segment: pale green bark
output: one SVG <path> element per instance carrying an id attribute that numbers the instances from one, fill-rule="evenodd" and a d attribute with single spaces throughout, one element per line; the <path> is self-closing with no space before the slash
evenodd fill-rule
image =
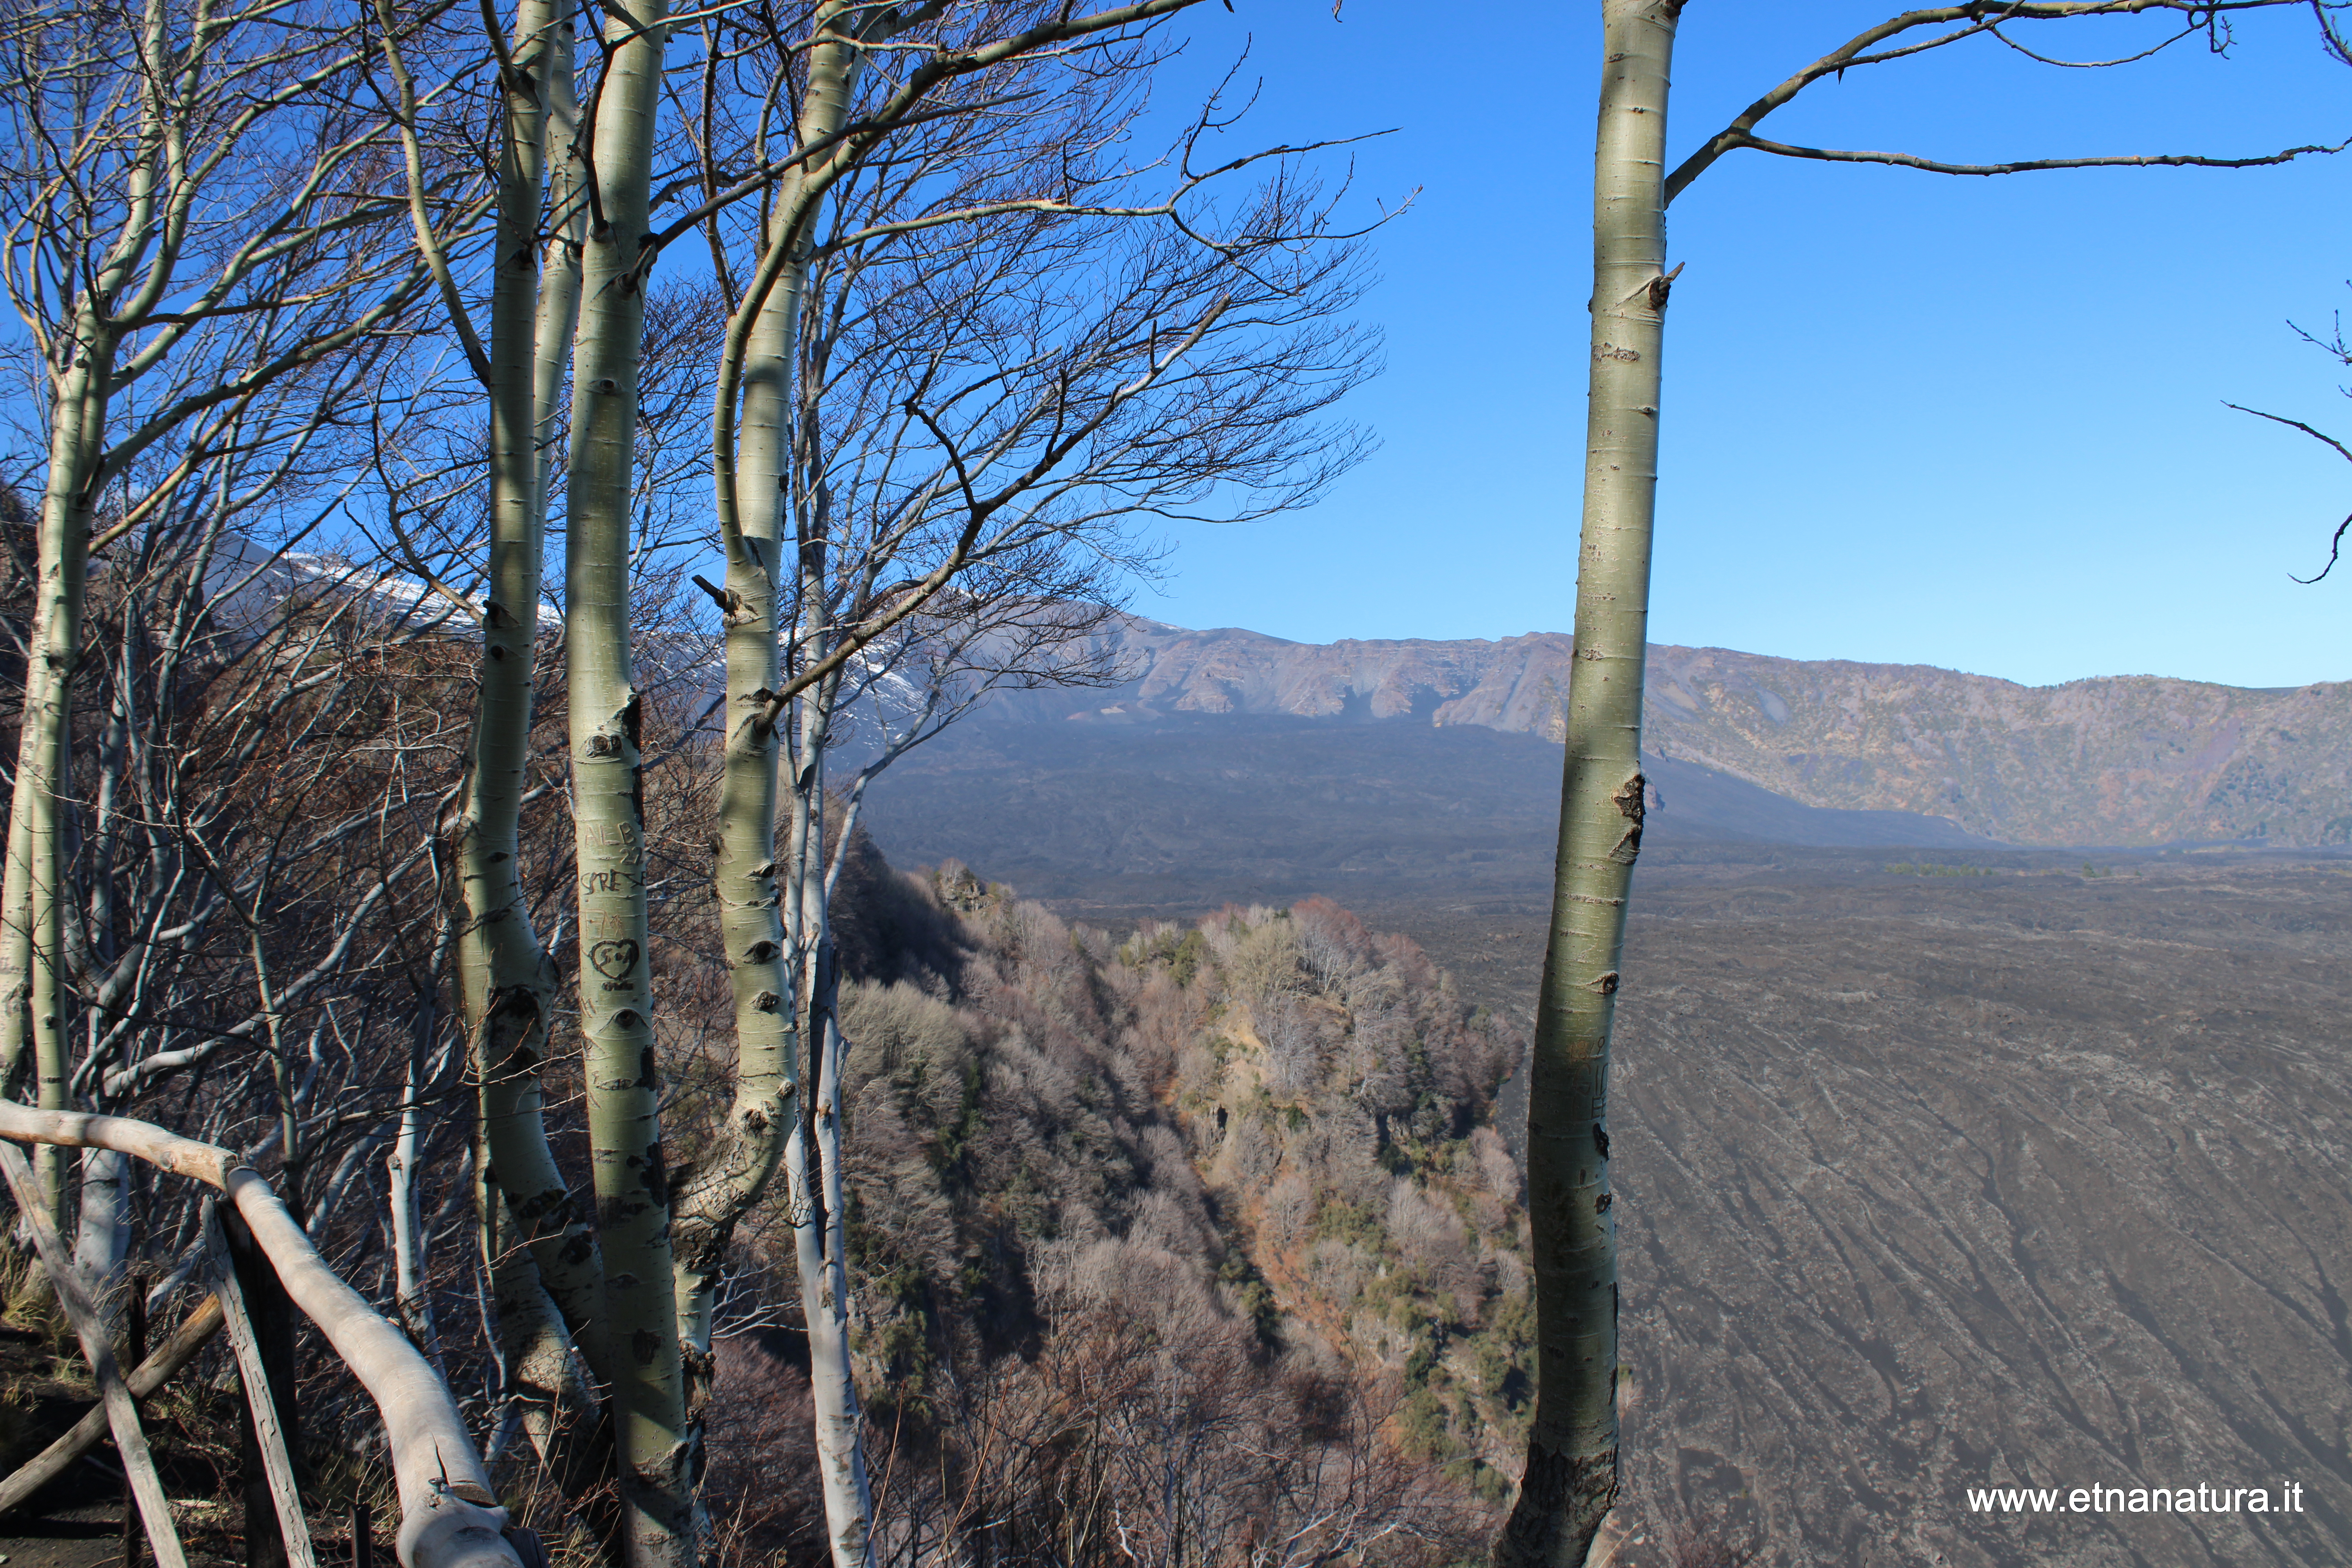
<path id="1" fill-rule="evenodd" d="M 461 949 L 467 1024 L 478 1077 L 487 1180 L 508 1203 L 547 1289 L 600 1376 L 606 1371 L 600 1270 L 594 1231 L 554 1160 L 544 1131 L 540 1078 L 560 976 L 533 928 L 520 878 L 520 816 L 531 728 L 551 445 L 578 300 L 577 219 L 565 179 L 555 181 L 556 234 L 542 280 L 538 252 L 548 146 L 568 152 L 576 126 L 571 26 L 546 0 L 525 0 L 517 12 L 501 153 L 489 329 L 489 573 L 478 713 L 457 844 L 469 924 Z"/>
<path id="2" fill-rule="evenodd" d="M 650 192 L 666 29 L 661 0 L 610 9 L 605 32 L 606 69 L 594 121 L 593 167 L 600 205 L 588 230 L 574 365 L 566 597 L 569 717 L 579 906 L 579 1026 L 584 1043 L 587 1112 L 604 1265 L 610 1384 L 631 1562 L 638 1568 L 684 1568 L 695 1559 L 667 1182 L 659 1121 L 660 1077 L 652 1015 L 641 768 L 642 701 L 633 684 L 630 614 L 632 499 Z"/>
<path id="3" fill-rule="evenodd" d="M 838 986 L 836 954 L 831 935 L 824 848 L 824 755 L 840 682 L 837 674 L 808 687 L 801 696 L 788 859 L 794 905 L 791 936 L 801 994 L 800 1029 L 809 1047 L 801 1079 L 802 1114 L 795 1119 L 783 1157 L 809 1347 L 819 1473 L 827 1508 L 829 1541 L 835 1568 L 864 1568 L 870 1559 L 873 1502 L 862 1443 L 863 1419 L 851 1359 L 841 1131 L 841 1070 L 846 1048 L 835 1015 Z M 803 657 L 813 661 L 829 651 L 830 629 L 824 613 L 824 541 L 803 542 Z"/>
<path id="4" fill-rule="evenodd" d="M 1662 187 L 1669 65 L 1680 0 L 1604 0 L 1604 60 L 1595 174 L 1594 269 L 1585 491 L 1554 900 L 1530 1069 L 1528 1172 L 1538 1329 L 1537 1402 L 1520 1495 L 1493 1552 L 1497 1568 L 1569 1568 L 1582 1563 L 1618 1486 L 1616 1244 L 1607 1110 L 1610 1042 L 1629 889 L 1640 844 L 1645 790 L 1639 754 L 1666 282 Z"/>
<path id="5" fill-rule="evenodd" d="M 808 262 L 807 231 L 820 184 L 805 167 L 785 176 L 773 205 L 766 251 L 730 337 L 730 370 L 740 365 L 742 399 L 739 439 L 733 439 L 731 381 L 723 370 L 714 422 L 715 473 L 727 552 L 725 605 L 729 730 L 718 804 L 719 851 L 715 874 L 722 945 L 730 973 L 738 1055 L 735 1099 L 725 1127 L 676 1204 L 677 1298 L 694 1446 L 698 1452 L 710 1384 L 713 1297 L 734 1226 L 767 1188 L 782 1160 L 798 1070 L 795 1029 L 775 832 L 779 751 L 770 697 L 782 683 L 776 575 L 785 558 L 797 324 Z M 795 142 L 802 148 L 822 145 L 838 133 L 849 116 L 862 50 L 847 39 L 830 38 L 813 50 Z"/>
<path id="6" fill-rule="evenodd" d="M 105 440 L 107 384 L 115 336 L 85 311 L 78 322 L 80 353 L 63 377 L 52 410 L 50 459 L 38 533 L 33 658 L 28 663 L 13 822 L 24 823 L 26 890 L 22 957 L 26 1003 L 21 1017 L 29 1033 L 40 1110 L 69 1109 L 70 1041 L 63 940 L 66 872 L 61 797 L 70 790 L 70 679 L 79 657 L 93 483 Z M 62 1150 L 46 1146 L 37 1152 L 36 1168 L 41 1200 L 54 1226 L 65 1224 L 67 1161 Z"/>
<path id="7" fill-rule="evenodd" d="M 540 1469 L 581 1510 L 609 1560 L 619 1552 L 617 1502 L 604 1482 L 604 1465 L 610 1457 L 605 1430 L 599 1424 L 599 1404 L 572 1352 L 572 1341 L 527 1250 L 518 1244 L 493 1241 L 489 1265 L 500 1350 L 511 1404 L 508 1418 L 518 1421 L 536 1457 Z M 516 1232 L 512 1219 L 494 1193 L 491 1198 L 495 1237 L 511 1237 Z"/>
<path id="8" fill-rule="evenodd" d="M 63 911 L 66 880 L 60 795 L 71 789 L 70 679 L 81 654 L 84 576 L 100 490 L 184 420 L 310 365 L 367 337 L 400 307 L 411 284 L 394 283 L 386 295 L 342 327 L 285 343 L 258 340 L 244 372 L 147 408 L 120 444 L 110 447 L 109 400 L 178 352 L 259 270 L 298 254 L 301 236 L 336 234 L 362 216 L 343 197 L 331 216 L 313 211 L 336 173 L 360 154 L 367 137 L 318 146 L 307 174 L 291 182 L 286 206 L 247 214 L 251 231 L 225 253 L 190 238 L 226 193 L 215 183 L 238 163 L 238 144 L 294 100 L 268 93 L 219 119 L 208 99 L 216 52 L 229 51 L 239 20 L 211 16 L 191 30 L 164 0 L 149 0 L 136 25 L 131 60 L 106 60 L 120 75 L 92 96 L 73 156 L 83 188 L 119 200 L 120 219 L 99 257 L 87 254 L 103 237 L 77 228 L 22 230 L 18 238 L 52 253 L 34 271 L 73 280 L 45 347 L 50 437 L 20 747 L 0 897 L 0 1085 L 22 1071 L 28 1049 L 43 1107 L 61 1110 L 68 1094 L 70 994 Z M 63 1196 L 63 1161 L 51 1150 L 40 1161 L 45 1200 L 56 1214 Z M 28 315 L 47 312 L 52 302 L 36 291 L 16 299 Z M 135 103 L 113 124 L 114 106 Z M 103 43 L 84 58 L 100 62 Z"/>
<path id="9" fill-rule="evenodd" d="M 34 613 L 5 871 L 0 874 L 0 1089 L 8 1088 L 31 1046 L 41 1108 L 64 1110 L 65 1051 L 57 1004 L 59 882 L 55 795 L 69 757 L 69 698 L 52 679 L 61 671 L 68 677 L 78 654 L 89 527 L 106 438 L 107 405 L 119 334 L 103 317 L 152 240 L 157 215 L 154 172 L 142 163 L 131 174 L 123 224 L 98 276 L 89 279 L 63 343 L 52 350 L 48 468 L 38 531 Z M 160 97 L 164 16 L 161 0 L 150 0 L 142 33 L 149 81 L 142 94 L 141 142 L 154 146 L 165 111 Z M 61 1215 L 63 1162 L 57 1151 L 43 1149 L 37 1155 L 36 1173 L 53 1217 Z"/>
<path id="10" fill-rule="evenodd" d="M 32 947 L 31 880 L 32 776 L 20 765 L 14 783 L 4 871 L 0 871 L 0 1096 L 16 1097 L 24 1094 L 18 1078 L 31 1075 L 30 977 Z M 44 701 L 38 688 L 46 666 L 37 659 L 27 663 L 22 712 L 28 715 L 40 711 Z M 37 625 L 33 629 L 37 647 L 41 634 Z"/>

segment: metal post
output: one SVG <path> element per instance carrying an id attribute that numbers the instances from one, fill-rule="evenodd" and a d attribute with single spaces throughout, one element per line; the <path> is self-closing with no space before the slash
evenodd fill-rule
<path id="1" fill-rule="evenodd" d="M 135 1271 L 129 1281 L 126 1319 L 127 1330 L 125 1364 L 134 1369 L 142 1365 L 149 1351 L 144 1281 Z M 144 1535 L 142 1515 L 126 1468 L 121 1526 L 123 1568 L 140 1568 L 142 1557 L 141 1547 Z"/>

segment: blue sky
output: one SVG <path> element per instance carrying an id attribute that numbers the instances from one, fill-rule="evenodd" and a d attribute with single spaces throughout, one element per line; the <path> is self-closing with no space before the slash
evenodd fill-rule
<path id="1" fill-rule="evenodd" d="M 2352 153 L 2255 171 L 2110 170 L 1967 179 L 1738 154 L 1721 160 L 1671 209 L 1671 259 L 1685 263 L 1669 324 L 1653 639 L 1790 656 L 1936 664 L 2040 685 L 2099 674 L 2155 673 L 2263 687 L 2352 678 L 2352 576 L 2300 588 L 2352 503 L 2352 466 L 2303 436 L 2224 408 L 2225 399 L 2305 419 L 2352 440 L 2351 371 L 2296 340 L 2289 321 L 2323 331 L 2352 303 Z M 1244 626 L 1288 638 L 1496 637 L 1570 626 L 1578 510 L 1598 4 L 1500 3 L 1467 16 L 1397 0 L 1348 0 L 1339 23 L 1322 0 L 1242 0 L 1196 11 L 1192 51 L 1161 92 L 1169 104 L 1248 40 L 1264 97 L 1237 138 L 1254 143 L 1398 126 L 1357 153 L 1359 191 L 1415 204 L 1377 238 L 1381 282 L 1364 310 L 1387 333 L 1387 370 L 1354 404 L 1385 446 L 1312 511 L 1255 524 L 1181 530 L 1171 579 L 1136 608 L 1186 626 Z M 1975 160 L 2116 153 L 2248 153 L 2352 135 L 2352 71 L 2324 58 L 2305 9 L 2243 17 L 2229 58 L 2194 43 L 2119 70 L 2053 70 L 1983 40 L 1817 85 L 1768 123 L 1779 139 Z M 1896 7 L 1823 0 L 1691 0 L 1680 26 L 1670 132 L 1676 159 L 1774 82 Z M 2138 20 L 2025 29 L 2041 46 L 2078 58 L 2154 37 Z"/>

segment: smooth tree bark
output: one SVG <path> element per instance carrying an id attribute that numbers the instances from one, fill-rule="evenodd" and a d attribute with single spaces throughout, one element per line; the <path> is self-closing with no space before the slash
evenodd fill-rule
<path id="1" fill-rule="evenodd" d="M 548 511 L 563 391 L 579 305 L 585 205 L 579 184 L 573 27 L 570 16 L 546 0 L 522 0 L 499 75 L 504 110 L 491 268 L 486 391 L 488 412 L 488 556 L 476 720 L 456 839 L 467 912 L 459 987 L 478 1091 L 479 1177 L 476 1200 L 494 1287 L 507 1388 L 535 1452 L 570 1496 L 594 1483 L 593 1394 L 575 1372 L 573 1347 L 600 1380 L 610 1376 L 596 1229 L 553 1157 L 545 1131 L 541 1076 L 561 983 L 556 963 L 537 933 L 523 884 L 522 815 L 529 777 Z"/>
<path id="2" fill-rule="evenodd" d="M 809 260 L 809 223 L 833 154 L 822 153 L 783 175 L 772 206 L 760 268 L 731 326 L 717 397 L 714 470 L 726 563 L 725 586 L 716 594 L 724 616 L 728 728 L 717 807 L 715 887 L 723 953 L 730 973 L 737 1055 L 734 1099 L 716 1146 L 699 1163 L 675 1200 L 677 1297 L 695 1470 L 698 1473 L 713 1370 L 713 1307 L 729 1242 L 740 1219 L 763 1194 L 783 1159 L 794 1113 L 799 1038 L 781 902 L 786 879 L 776 846 L 778 728 L 769 704 L 782 677 L 778 575 L 786 564 L 796 333 Z M 858 1446 L 859 1419 L 844 1343 L 815 1379 L 819 1465 L 836 1563 L 863 1564 L 872 1510 Z M 834 148 L 850 115 L 866 41 L 859 25 L 880 31 L 891 14 L 836 2 L 820 10 L 794 137 L 801 150 Z M 742 403 L 738 422 L 733 384 L 740 377 Z"/>
<path id="3" fill-rule="evenodd" d="M 71 738 L 69 681 L 79 657 L 89 537 L 101 489 L 100 465 L 105 444 L 108 392 L 118 334 L 110 330 L 100 305 L 79 310 L 52 406 L 49 463 L 38 531 L 33 655 L 28 662 L 11 820 L 10 881 L 22 879 L 22 889 L 0 889 L 7 927 L 0 936 L 0 1057 L 23 1048 L 5 1034 L 19 1027 L 29 1037 L 38 1107 L 62 1111 L 69 1107 L 70 1032 L 65 1011 L 62 797 L 69 789 Z M 44 1145 L 35 1162 L 40 1202 L 55 1223 L 62 1223 L 67 1199 L 63 1152 Z M 101 300 L 123 282 L 120 249 L 92 292 Z"/>
<path id="4" fill-rule="evenodd" d="M 811 1357 L 817 1448 L 835 1568 L 860 1568 L 867 1562 L 874 1504 L 862 1441 L 864 1419 L 852 1367 L 841 1137 L 841 1072 L 847 1050 L 837 1019 L 838 962 L 831 930 L 824 848 L 824 755 L 840 679 L 838 671 L 801 692 L 788 851 L 791 948 L 795 963 L 801 1037 L 806 1044 L 800 1087 L 801 1110 L 789 1128 L 784 1152 L 789 1211 Z M 808 655 L 821 659 L 831 638 L 822 617 L 803 612 Z M 812 585 L 821 588 L 824 552 L 822 543 L 803 550 L 803 573 L 820 580 L 801 591 L 805 605 Z"/>
<path id="5" fill-rule="evenodd" d="M 635 687 L 631 642 L 632 505 L 646 276 L 653 258 L 647 225 L 667 34 L 662 0 L 610 9 L 603 37 L 607 67 L 597 90 L 580 315 L 574 357 L 566 574 L 566 657 L 580 941 L 579 1026 L 585 1055 L 586 1106 L 603 1274 L 603 1312 L 629 1562 L 636 1568 L 686 1568 L 696 1561 L 666 1164 L 660 1121 L 661 1076 L 654 1028 L 642 781 L 643 696 Z"/>
<path id="6" fill-rule="evenodd" d="M 1584 500 L 1574 627 L 1575 658 L 1566 711 L 1566 757 L 1550 922 L 1530 1062 L 1528 1162 L 1538 1350 L 1536 1400 L 1521 1490 L 1493 1552 L 1496 1568 L 1570 1568 L 1582 1563 L 1618 1489 L 1616 1234 L 1609 1168 L 1608 1081 L 1611 1031 L 1633 871 L 1641 843 L 1646 789 L 1639 752 L 1662 380 L 1659 363 L 1667 296 L 1663 191 L 1669 69 L 1681 0 L 1604 0 L 1604 56 L 1595 166 L 1594 258 Z"/>

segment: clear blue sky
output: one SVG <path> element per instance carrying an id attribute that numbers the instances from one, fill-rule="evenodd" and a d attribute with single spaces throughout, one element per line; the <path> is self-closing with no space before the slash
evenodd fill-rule
<path id="1" fill-rule="evenodd" d="M 2351 372 L 2295 339 L 2289 321 L 2326 331 L 2352 298 L 2352 153 L 2262 171 L 2110 170 L 1972 179 L 1793 162 L 1742 152 L 1718 162 L 1670 211 L 1672 259 L 1685 263 L 1669 324 L 1653 639 L 1790 656 L 1927 663 L 2040 684 L 2102 674 L 2156 673 L 2263 687 L 2352 678 L 2352 576 L 2299 588 L 2352 503 L 2352 466 L 2306 437 L 2224 408 L 2227 399 L 2305 419 L 2352 441 Z M 1351 0 L 1336 24 L 1323 0 L 1244 0 L 1196 11 L 1189 72 L 1222 68 L 1246 36 L 1265 95 L 1239 138 L 1253 142 L 1399 127 L 1357 154 L 1360 191 L 1417 202 L 1377 239 L 1381 283 L 1365 310 L 1387 332 L 1387 371 L 1354 405 L 1385 446 L 1313 511 L 1251 525 L 1183 530 L 1165 595 L 1143 595 L 1139 612 L 1192 626 L 1241 626 L 1302 641 L 1352 637 L 1487 637 L 1570 626 L 1579 494 L 1598 0 L 1452 8 Z M 2116 153 L 2250 153 L 2352 135 L 2352 70 L 2326 59 L 2301 7 L 2243 18 L 2230 58 L 2193 43 L 2120 70 L 2056 70 L 1980 41 L 1817 85 L 1767 124 L 1778 139 L 1978 160 Z M 1831 0 L 1691 0 L 1680 26 L 1671 123 L 1675 159 L 1773 83 L 1895 7 Z M 2154 34 L 2142 22 L 2105 20 L 2021 32 L 2075 58 Z"/>

